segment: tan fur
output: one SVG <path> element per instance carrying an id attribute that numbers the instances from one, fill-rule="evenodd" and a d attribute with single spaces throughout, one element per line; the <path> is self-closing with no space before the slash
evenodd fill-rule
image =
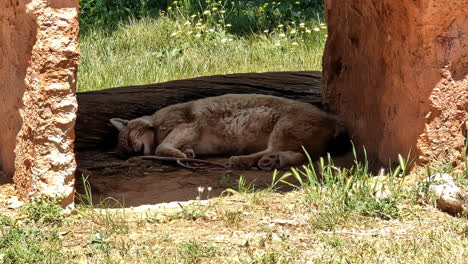
<path id="1" fill-rule="evenodd" d="M 301 164 L 305 159 L 302 147 L 313 157 L 324 154 L 328 142 L 339 133 L 342 128 L 334 117 L 309 104 L 282 98 L 264 95 L 252 95 L 229 94 L 224 96 L 212 97 L 169 106 L 158 111 L 151 117 L 152 127 L 148 129 L 147 117 L 131 120 L 121 131 L 119 137 L 119 150 L 133 150 L 133 153 L 138 153 L 139 144 L 147 144 L 144 149 L 155 148 L 154 154 L 159 155 L 184 158 L 188 155 L 230 155 L 230 165 L 235 168 L 246 169 L 256 165 L 263 169 L 268 170 Z M 143 137 L 147 139 L 151 133 L 157 143 L 142 140 Z M 136 144 L 137 147 L 128 147 Z"/>

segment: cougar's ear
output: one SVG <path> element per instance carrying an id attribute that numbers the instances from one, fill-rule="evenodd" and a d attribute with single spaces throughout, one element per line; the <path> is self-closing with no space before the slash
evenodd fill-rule
<path id="1" fill-rule="evenodd" d="M 116 128 L 120 131 L 124 129 L 127 125 L 129 121 L 127 120 L 122 119 L 118 118 L 112 118 L 111 120 L 110 118 L 110 123 Z"/>

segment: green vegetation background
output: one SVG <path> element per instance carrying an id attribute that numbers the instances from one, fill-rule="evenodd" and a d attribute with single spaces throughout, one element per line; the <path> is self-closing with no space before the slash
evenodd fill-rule
<path id="1" fill-rule="evenodd" d="M 150 83 L 208 75 L 247 72 L 321 70 L 321 59 L 327 32 L 322 16 L 324 4 L 323 0 L 282 1 L 242 0 L 227 1 L 201 0 L 162 1 L 150 0 L 80 0 L 80 31 L 81 61 L 79 69 L 78 91 L 98 90 L 112 87 Z"/>

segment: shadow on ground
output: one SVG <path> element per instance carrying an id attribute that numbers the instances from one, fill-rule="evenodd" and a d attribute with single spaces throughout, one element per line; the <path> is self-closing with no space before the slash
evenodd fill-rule
<path id="1" fill-rule="evenodd" d="M 132 159 L 124 161 L 117 158 L 111 154 L 96 152 L 82 152 L 77 154 L 78 167 L 77 180 L 77 197 L 85 193 L 83 177 L 89 182 L 93 199 L 93 203 L 97 206 L 109 206 L 108 202 L 113 203 L 114 199 L 120 202 L 125 207 L 180 201 L 194 200 L 199 196 L 198 187 L 205 187 L 200 199 L 220 196 L 228 188 L 237 189 L 238 180 L 240 176 L 244 176 L 247 183 L 253 183 L 256 189 L 266 188 L 272 181 L 272 172 L 258 170 L 242 171 L 235 171 L 216 168 L 195 171 L 179 167 L 175 164 L 167 163 L 162 163 L 158 161 Z M 338 158 L 334 158 L 334 162 L 339 166 L 349 167 L 353 165 L 353 156 L 349 154 Z M 281 191 L 288 191 L 292 188 L 284 184 L 278 186 Z M 222 158 L 213 160 L 223 162 Z M 284 170 L 278 175 L 283 175 Z M 207 191 L 210 186 L 212 191 Z M 77 203 L 81 202 L 77 198 Z"/>

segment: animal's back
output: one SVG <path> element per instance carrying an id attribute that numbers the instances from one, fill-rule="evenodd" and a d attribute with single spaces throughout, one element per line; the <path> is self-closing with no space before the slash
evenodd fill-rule
<path id="1" fill-rule="evenodd" d="M 267 147 L 270 136 L 274 128 L 280 122 L 284 125 L 289 124 L 306 133 L 309 126 L 316 126 L 316 122 L 321 120 L 325 117 L 323 112 L 311 105 L 287 99 L 264 95 L 253 95 L 229 94 L 225 95 L 198 100 L 193 102 L 192 109 L 194 121 L 201 127 L 199 143 L 195 148 L 198 148 L 199 152 L 213 153 L 213 152 L 234 154 L 243 153 L 251 153 L 263 150 Z"/>

